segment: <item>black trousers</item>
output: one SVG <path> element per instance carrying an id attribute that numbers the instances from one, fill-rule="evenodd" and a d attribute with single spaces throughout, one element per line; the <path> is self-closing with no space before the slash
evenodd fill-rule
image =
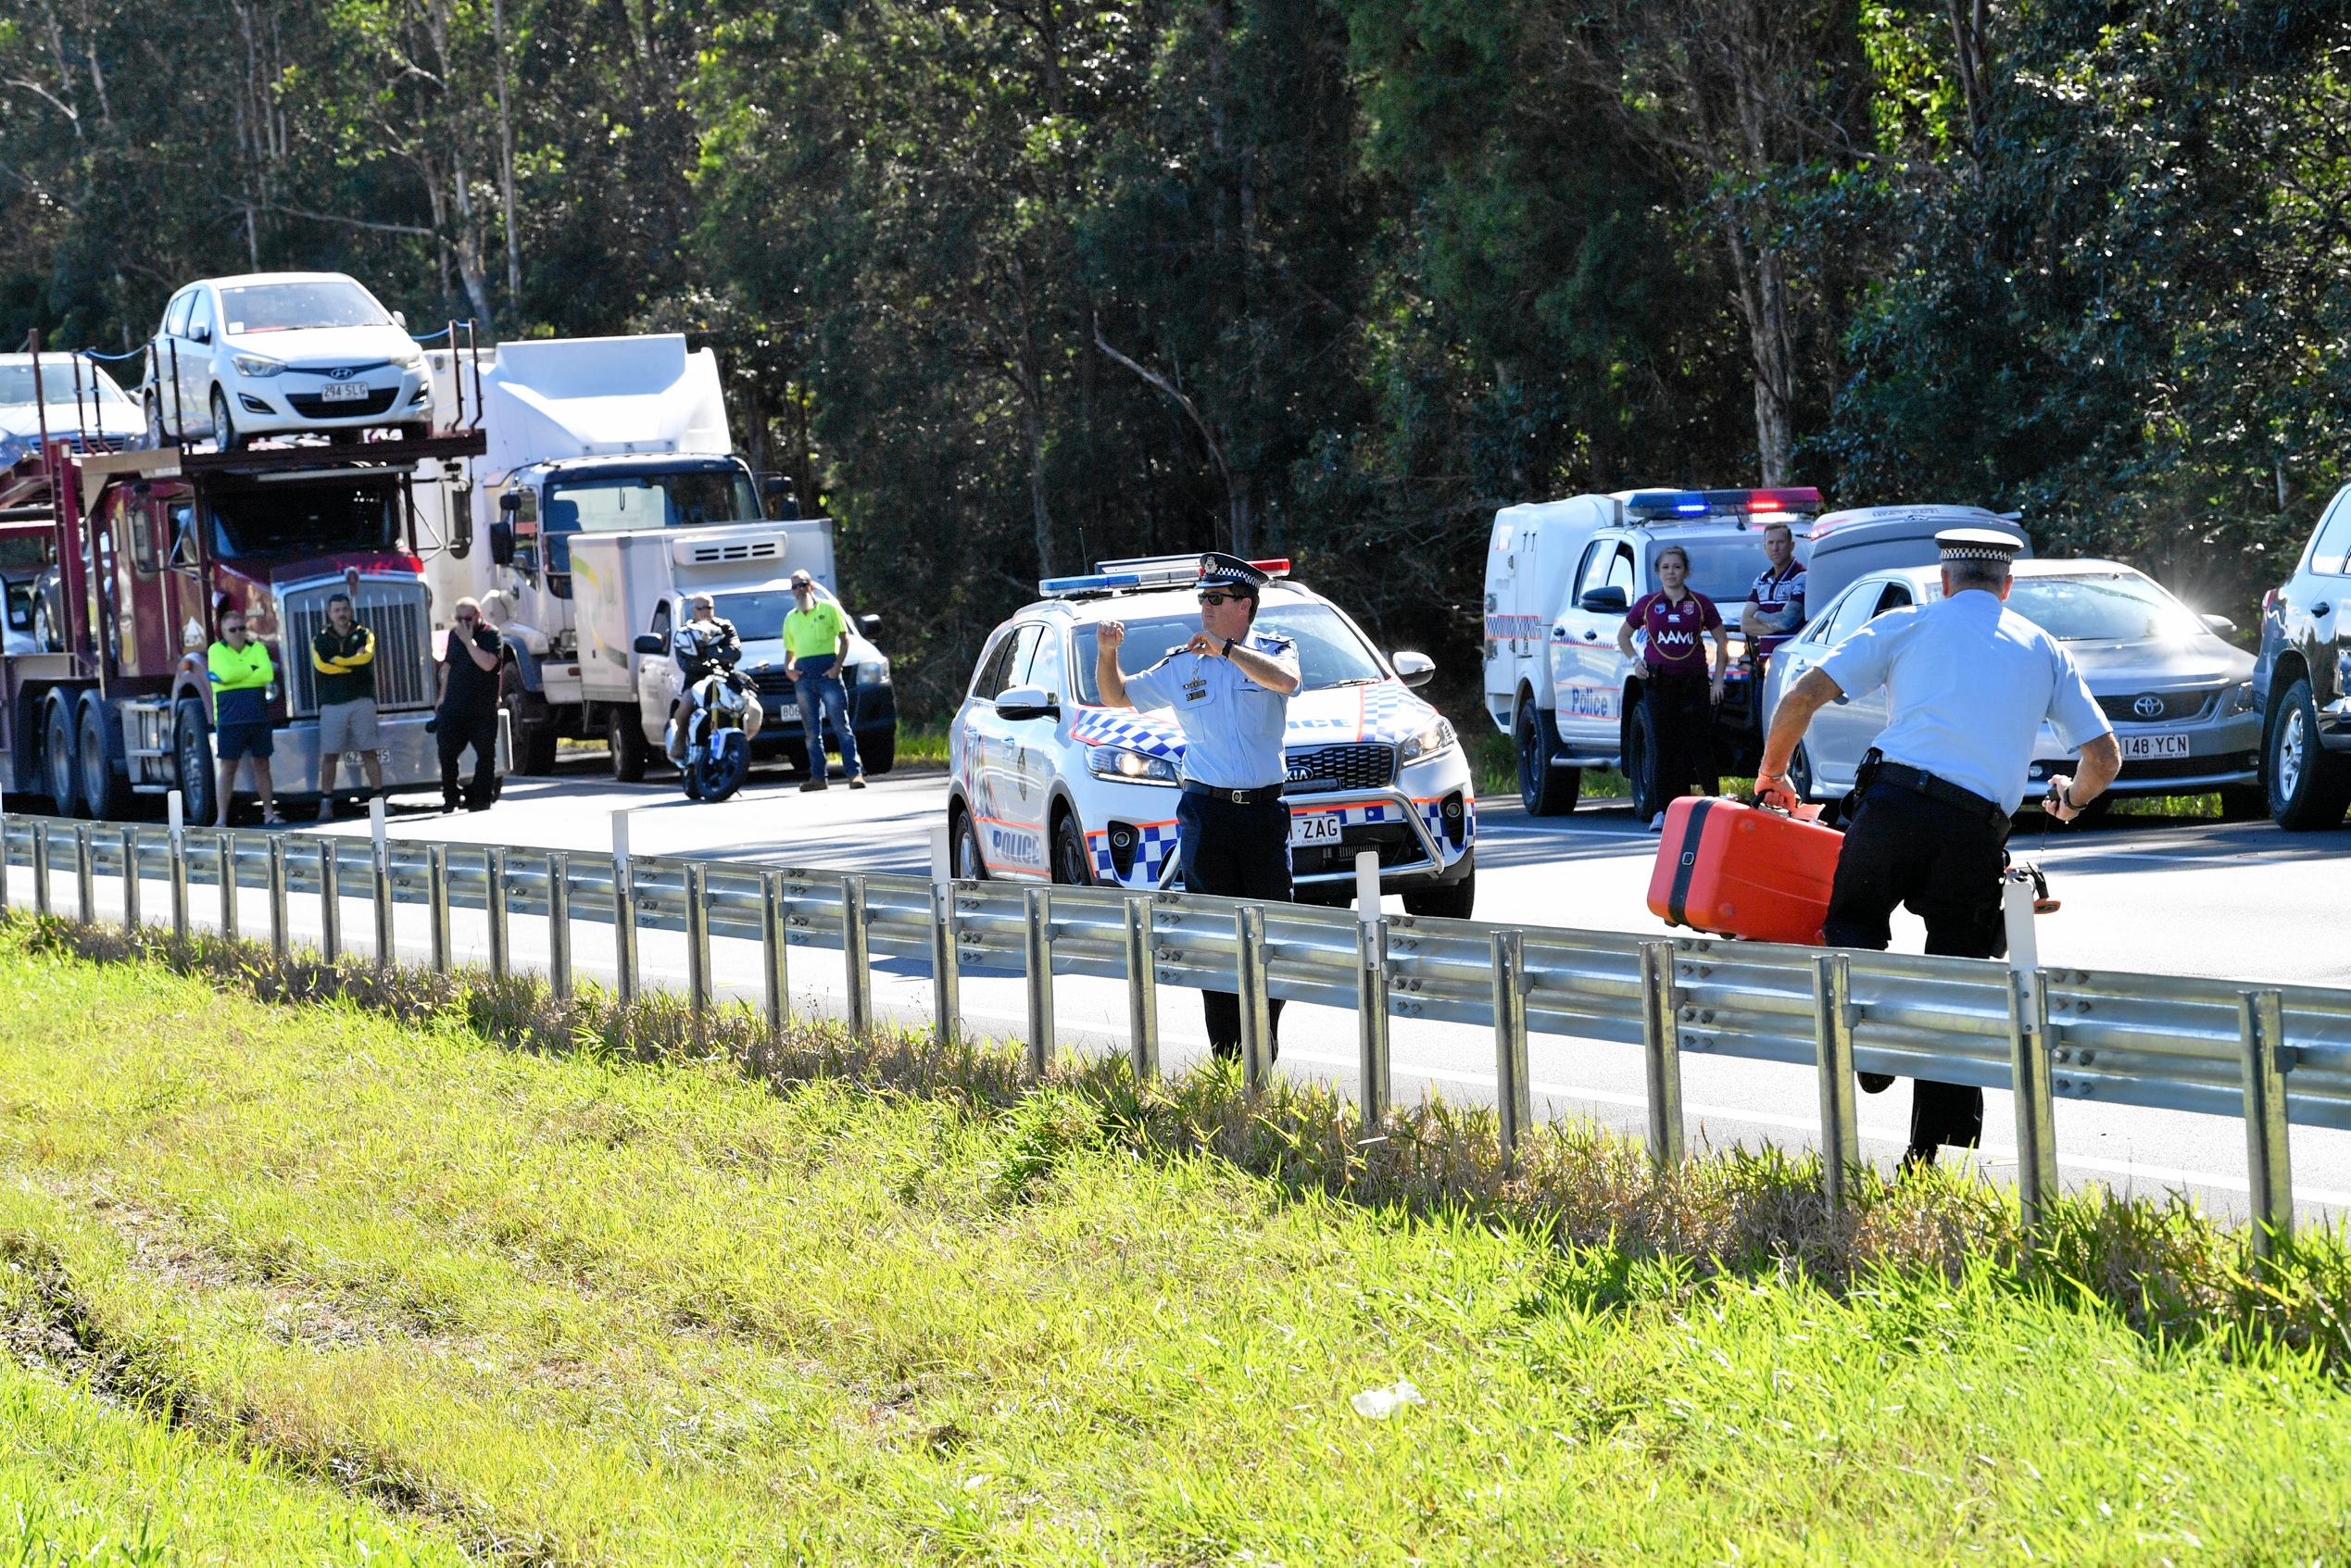
<path id="1" fill-rule="evenodd" d="M 1643 701 L 1651 707 L 1656 745 L 1649 764 L 1653 794 L 1657 812 L 1695 787 L 1703 794 L 1716 794 L 1719 783 L 1715 769 L 1712 741 L 1714 716 L 1709 678 L 1704 673 L 1652 672 L 1645 678 Z"/>
<path id="2" fill-rule="evenodd" d="M 1891 912 L 1903 904 L 1926 922 L 1928 954 L 1976 958 L 2001 958 L 2006 950 L 2001 888 L 2008 824 L 1880 782 L 1866 791 L 1841 849 L 1823 938 L 1832 946 L 1884 950 L 1891 945 Z M 1977 1146 L 1984 1112 L 1980 1088 L 1919 1080 L 1915 1084 L 1909 1145 L 1913 1156 L 1930 1159 L 1940 1145 Z"/>
<path id="3" fill-rule="evenodd" d="M 496 758 L 498 709 L 495 705 L 484 710 L 442 710 L 436 714 L 436 736 L 445 807 L 454 811 L 461 804 L 475 810 L 485 808 L 497 797 Z M 471 782 L 461 799 L 459 788 L 459 757 L 471 746 L 475 755 Z"/>
<path id="4" fill-rule="evenodd" d="M 1250 807 L 1187 791 L 1178 803 L 1179 855 L 1185 886 L 1188 891 L 1265 901 L 1292 901 L 1293 895 L 1289 849 L 1289 811 L 1278 798 Z M 1203 991 L 1202 999 L 1206 1029 L 1213 1053 L 1221 1057 L 1238 1057 L 1241 1043 L 1239 997 L 1232 993 Z M 1268 1008 L 1273 1032 L 1267 1042 L 1268 1060 L 1277 1059 L 1280 999 L 1272 999 Z"/>

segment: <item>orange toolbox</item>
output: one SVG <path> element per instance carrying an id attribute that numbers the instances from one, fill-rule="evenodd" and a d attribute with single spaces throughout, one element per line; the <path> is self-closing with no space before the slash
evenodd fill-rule
<path id="1" fill-rule="evenodd" d="M 1843 834 L 1817 822 L 1748 805 L 1729 798 L 1690 796 L 1670 802 L 1650 884 L 1647 906 L 1667 922 L 1726 936 L 1790 944 L 1819 944 Z"/>

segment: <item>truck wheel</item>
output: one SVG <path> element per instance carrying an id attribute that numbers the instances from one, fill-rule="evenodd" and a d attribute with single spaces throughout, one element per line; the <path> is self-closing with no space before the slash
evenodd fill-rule
<path id="1" fill-rule="evenodd" d="M 858 739 L 861 768 L 868 774 L 886 774 L 895 765 L 897 734 L 895 727 L 870 739 L 861 734 Z"/>
<path id="2" fill-rule="evenodd" d="M 132 795 L 126 776 L 114 766 L 106 743 L 107 713 L 98 698 L 91 697 L 82 702 L 80 717 L 78 747 L 82 804 L 91 817 L 116 821 L 128 814 Z"/>
<path id="3" fill-rule="evenodd" d="M 1090 885 L 1095 882 L 1089 852 L 1083 833 L 1074 813 L 1064 809 L 1057 813 L 1052 834 L 1052 881 L 1061 884 L 1082 886 Z"/>
<path id="4" fill-rule="evenodd" d="M 68 702 L 54 699 L 47 704 L 44 727 L 43 758 L 45 780 L 56 816 L 70 817 L 82 814 L 74 729 Z"/>
<path id="5" fill-rule="evenodd" d="M 1411 915 L 1465 920 L 1473 918 L 1476 891 L 1475 865 L 1457 883 L 1406 889 L 1402 896 L 1405 909 Z"/>
<path id="6" fill-rule="evenodd" d="M 1530 816 L 1565 815 L 1575 809 L 1580 792 L 1580 769 L 1562 769 L 1551 765 L 1549 739 L 1540 709 L 1530 702 L 1521 706 L 1515 728 L 1519 788 L 1523 804 Z"/>
<path id="7" fill-rule="evenodd" d="M 2265 771 L 2270 813 L 2281 829 L 2301 832 L 2332 828 L 2341 824 L 2346 805 L 2351 805 L 2351 765 L 2328 754 L 2320 745 L 2315 700 L 2307 678 L 2296 680 L 2284 695 L 2270 732 Z"/>
<path id="8" fill-rule="evenodd" d="M 1664 809 L 1657 796 L 1653 766 L 1658 746 L 1653 717 L 1646 702 L 1637 703 L 1628 717 L 1622 766 L 1631 794 L 1635 814 L 1643 827 Z"/>
<path id="9" fill-rule="evenodd" d="M 509 660 L 500 667 L 500 699 L 510 717 L 512 751 L 511 772 L 526 775 L 545 775 L 554 772 L 559 736 L 543 697 L 526 689 L 518 663 Z"/>
<path id="10" fill-rule="evenodd" d="M 612 775 L 616 781 L 625 783 L 642 782 L 646 774 L 647 763 L 647 746 L 634 714 L 622 708 L 613 707 L 607 711 L 607 738 Z"/>
<path id="11" fill-rule="evenodd" d="M 207 730 L 200 705 L 192 698 L 182 698 L 175 708 L 175 759 L 184 822 L 191 825 L 207 825 L 219 818 L 213 751 L 207 741 Z"/>

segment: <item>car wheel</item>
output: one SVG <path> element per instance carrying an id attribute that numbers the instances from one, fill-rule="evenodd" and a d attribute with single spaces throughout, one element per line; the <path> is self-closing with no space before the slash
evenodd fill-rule
<path id="1" fill-rule="evenodd" d="M 127 815 L 132 795 L 126 778 L 112 764 L 105 736 L 106 711 L 98 699 L 85 699 L 81 708 L 78 746 L 82 805 L 91 817 L 112 820 Z"/>
<path id="2" fill-rule="evenodd" d="M 876 734 L 870 738 L 861 735 L 858 741 L 861 769 L 867 774 L 878 775 L 889 772 L 895 765 L 897 734 L 894 726 L 889 732 Z"/>
<path id="3" fill-rule="evenodd" d="M 192 698 L 183 698 L 176 707 L 174 752 L 179 786 L 182 795 L 183 821 L 192 825 L 209 824 L 219 817 L 213 752 L 207 741 L 207 729 L 200 705 Z"/>
<path id="4" fill-rule="evenodd" d="M 1635 815 L 1643 825 L 1662 811 L 1653 773 L 1653 760 L 1656 754 L 1656 738 L 1653 716 L 1646 702 L 1637 703 L 1628 716 L 1622 765 L 1631 793 Z"/>
<path id="5" fill-rule="evenodd" d="M 167 444 L 160 397 L 154 394 L 149 394 L 142 398 L 144 415 L 150 445 L 158 448 Z"/>
<path id="6" fill-rule="evenodd" d="M 1521 706 L 1515 728 L 1519 787 L 1523 805 L 1530 816 L 1565 815 L 1575 809 L 1580 792 L 1580 769 L 1562 769 L 1551 765 L 1545 724 L 1540 709 L 1530 701 Z"/>
<path id="7" fill-rule="evenodd" d="M 432 438 L 433 429 L 429 420 L 416 420 L 403 423 L 396 427 L 402 440 L 420 441 Z"/>
<path id="8" fill-rule="evenodd" d="M 217 452 L 226 453 L 238 450 L 243 439 L 236 430 L 226 395 L 220 387 L 214 387 L 210 396 L 211 428 Z"/>
<path id="9" fill-rule="evenodd" d="M 75 729 L 67 701 L 54 700 L 47 705 L 44 730 L 43 759 L 46 783 L 55 814 L 62 818 L 82 815 L 75 742 Z"/>
<path id="10" fill-rule="evenodd" d="M 616 782 L 634 783 L 644 780 L 647 765 L 647 746 L 632 710 L 615 707 L 607 710 L 606 732 L 611 773 Z"/>
<path id="11" fill-rule="evenodd" d="M 974 822 L 967 811 L 958 810 L 953 815 L 950 826 L 953 847 L 953 873 L 956 880 L 987 881 L 988 873 L 981 850 Z"/>
<path id="12" fill-rule="evenodd" d="M 1818 787 L 1806 746 L 1801 742 L 1792 753 L 1788 768 L 1789 783 L 1801 802 L 1820 804 L 1821 810 L 1818 820 L 1823 825 L 1835 826 L 1841 815 L 1843 802 L 1841 797 L 1820 801 L 1816 793 Z"/>
<path id="13" fill-rule="evenodd" d="M 1467 920 L 1473 918 L 1476 892 L 1476 877 L 1474 864 L 1457 883 L 1405 889 L 1402 897 L 1407 913 L 1416 916 Z"/>
<path id="14" fill-rule="evenodd" d="M 1095 881 L 1088 849 L 1081 828 L 1074 813 L 1065 810 L 1057 813 L 1053 833 L 1052 881 L 1062 885 L 1090 886 Z"/>
<path id="15" fill-rule="evenodd" d="M 2285 693 L 2270 729 L 2266 770 L 2269 812 L 2280 827 L 2296 833 L 2339 826 L 2351 798 L 2351 766 L 2329 755 L 2320 745 L 2315 699 L 2307 678 L 2296 680 Z"/>

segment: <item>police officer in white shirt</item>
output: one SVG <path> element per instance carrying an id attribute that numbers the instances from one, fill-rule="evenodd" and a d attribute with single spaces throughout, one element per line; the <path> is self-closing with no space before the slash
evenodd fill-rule
<path id="1" fill-rule="evenodd" d="M 1178 803 L 1179 853 L 1184 885 L 1190 891 L 1271 901 L 1290 901 L 1293 893 L 1289 855 L 1289 811 L 1283 800 L 1287 703 L 1301 684 L 1298 650 L 1289 639 L 1252 630 L 1266 573 L 1233 556 L 1214 552 L 1201 558 L 1199 583 L 1201 630 L 1186 645 L 1142 671 L 1124 675 L 1117 659 L 1125 628 L 1113 620 L 1098 628 L 1097 681 L 1102 705 L 1113 708 L 1171 709 L 1185 735 L 1182 796 Z M 1240 1043 L 1239 999 L 1231 993 L 1203 992 L 1203 1010 L 1212 1048 L 1218 1056 L 1238 1056 Z M 1276 1031 L 1281 1004 L 1276 998 L 1268 1005 Z M 1278 1054 L 1277 1037 L 1267 1042 L 1269 1059 Z"/>
<path id="2" fill-rule="evenodd" d="M 1880 615 L 1846 638 L 1784 696 L 1772 719 L 1756 787 L 1764 802 L 1792 808 L 1796 802 L 1785 771 L 1816 710 L 1842 696 L 1887 688 L 1891 719 L 1857 778 L 1854 816 L 1839 860 L 1823 935 L 1833 946 L 1882 950 L 1891 944 L 1891 912 L 1900 903 L 1924 918 L 1930 954 L 1989 958 L 2005 952 L 2001 896 L 2005 841 L 2043 719 L 2081 758 L 2078 776 L 2053 780 L 2042 808 L 2059 821 L 2070 821 L 2112 782 L 2121 759 L 2111 728 L 2066 649 L 2041 629 L 2005 607 L 2018 541 L 1993 530 L 1956 529 L 1941 532 L 1942 598 Z M 1905 1163 L 1931 1163 L 1941 1144 L 1975 1147 L 1981 1128 L 1982 1096 L 1975 1086 L 1917 1081 Z M 1863 1088 L 1878 1093 L 1892 1079 L 1863 1073 Z"/>

